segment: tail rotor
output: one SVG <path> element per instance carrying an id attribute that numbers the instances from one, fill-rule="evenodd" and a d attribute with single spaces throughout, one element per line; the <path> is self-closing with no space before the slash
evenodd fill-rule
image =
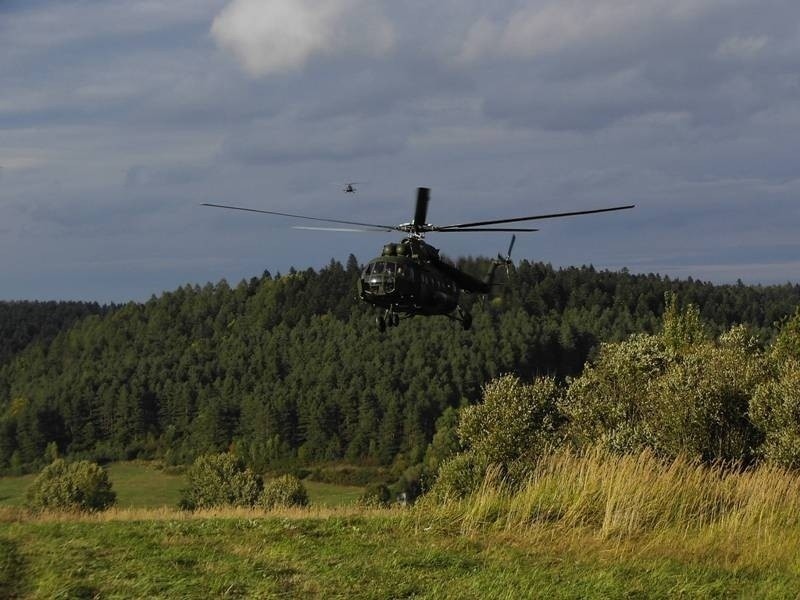
<path id="1" fill-rule="evenodd" d="M 506 256 L 502 257 L 499 253 L 496 261 L 500 264 L 505 266 L 507 278 L 510 276 L 510 271 L 513 267 L 513 262 L 511 259 L 511 255 L 516 239 L 516 234 L 512 235 L 510 243 Z"/>

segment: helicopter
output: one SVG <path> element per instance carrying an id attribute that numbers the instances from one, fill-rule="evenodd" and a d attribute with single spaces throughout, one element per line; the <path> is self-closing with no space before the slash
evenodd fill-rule
<path id="1" fill-rule="evenodd" d="M 610 212 L 631 209 L 633 205 L 471 222 L 441 226 L 432 225 L 426 222 L 430 193 L 430 188 L 420 187 L 417 191 L 415 211 L 412 222 L 392 226 L 284 213 L 266 210 L 207 203 L 201 205 L 212 207 L 268 214 L 314 221 L 355 226 L 359 228 L 294 226 L 298 229 L 352 232 L 402 232 L 408 235 L 398 243 L 391 242 L 384 245 L 381 255 L 369 261 L 362 272 L 357 285 L 360 299 L 383 310 L 375 319 L 379 332 L 398 325 L 400 320 L 419 315 L 427 316 L 442 315 L 461 323 L 464 330 L 470 330 L 473 316 L 459 304 L 460 292 L 488 295 L 492 289 L 497 268 L 504 265 L 507 269 L 512 265 L 511 256 L 517 233 L 539 231 L 534 228 L 506 227 L 486 227 L 501 224 Z M 513 232 L 506 256 L 500 255 L 490 263 L 488 272 L 483 280 L 468 274 L 439 257 L 439 250 L 424 240 L 426 233 L 483 232 Z"/>
<path id="2" fill-rule="evenodd" d="M 348 182 L 343 185 L 342 191 L 346 193 L 353 193 L 353 194 L 357 192 L 357 190 L 356 186 L 361 184 L 365 182 Z"/>

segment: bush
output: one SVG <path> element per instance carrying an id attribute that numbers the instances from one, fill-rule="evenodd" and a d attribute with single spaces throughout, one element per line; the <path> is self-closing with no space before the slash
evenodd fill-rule
<path id="1" fill-rule="evenodd" d="M 429 493 L 432 497 L 442 501 L 450 499 L 462 499 L 473 493 L 483 481 L 487 470 L 487 464 L 470 452 L 465 452 L 456 455 L 443 463 L 439 470 L 438 476 Z"/>
<path id="2" fill-rule="evenodd" d="M 463 408 L 457 431 L 462 445 L 473 453 L 482 463 L 499 465 L 503 470 L 520 459 L 533 461 L 545 451 L 558 443 L 558 430 L 563 420 L 556 406 L 562 391 L 552 378 L 538 378 L 530 384 L 523 383 L 518 377 L 507 375 L 490 382 L 485 388 L 481 404 Z"/>
<path id="3" fill-rule="evenodd" d="M 796 314 L 784 324 L 770 351 L 768 362 L 774 376 L 769 380 L 759 385 L 750 403 L 750 417 L 766 438 L 760 453 L 769 461 L 783 467 L 800 468 L 800 309 Z"/>
<path id="4" fill-rule="evenodd" d="M 95 463 L 84 461 L 68 463 L 62 459 L 57 459 L 44 468 L 27 491 L 27 506 L 34 511 L 48 510 L 93 511 L 102 511 L 113 505 L 117 498 L 113 490 L 107 472 Z"/>
<path id="5" fill-rule="evenodd" d="M 423 468 L 421 476 L 423 486 L 429 485 L 435 478 L 442 463 L 459 452 L 461 448 L 457 430 L 459 418 L 459 413 L 454 407 L 448 407 L 437 420 L 435 426 L 435 433 L 431 442 L 427 447 L 423 460 Z"/>
<path id="6" fill-rule="evenodd" d="M 603 345 L 594 364 L 586 367 L 582 375 L 571 382 L 562 409 L 570 419 L 569 432 L 578 445 L 600 445 L 615 452 L 630 453 L 649 448 L 660 456 L 673 458 L 680 455 L 703 460 L 751 460 L 762 436 L 751 422 L 748 413 L 751 399 L 758 385 L 764 382 L 769 374 L 762 351 L 744 326 L 736 326 L 716 340 L 707 337 L 696 310 L 690 306 L 681 313 L 672 303 L 665 314 L 663 332 L 658 335 L 635 335 L 623 342 Z"/>
<path id="7" fill-rule="evenodd" d="M 651 381 L 661 376 L 672 361 L 672 354 L 659 335 L 635 334 L 621 343 L 603 343 L 593 364 L 587 364 L 579 377 L 571 381 L 564 399 L 561 404 L 561 409 L 569 418 L 569 432 L 574 443 L 579 446 L 598 443 L 615 452 L 632 452 L 641 447 L 645 441 L 639 425 L 646 407 L 642 406 L 643 395 Z"/>
<path id="8" fill-rule="evenodd" d="M 303 506 L 307 506 L 309 502 L 306 488 L 298 478 L 291 474 L 287 474 L 267 481 L 259 498 L 258 504 L 267 509 L 282 507 Z"/>
<path id="9" fill-rule="evenodd" d="M 358 505 L 369 507 L 387 507 L 391 500 L 391 493 L 389 489 L 385 484 L 380 483 L 378 484 L 373 484 L 368 486 L 358 500 Z"/>
<path id="10" fill-rule="evenodd" d="M 245 467 L 243 462 L 232 454 L 224 454 L 203 455 L 197 458 L 187 472 L 187 487 L 181 491 L 180 507 L 191 510 L 224 506 L 246 507 L 255 505 L 263 487 L 261 478 Z"/>
<path id="11" fill-rule="evenodd" d="M 721 336 L 717 343 L 705 342 L 691 347 L 672 365 L 666 373 L 651 383 L 643 395 L 645 415 L 641 425 L 649 446 L 659 455 L 672 458 L 682 454 L 694 459 L 735 461 L 752 459 L 754 450 L 761 442 L 761 436 L 748 417 L 749 405 L 758 385 L 766 379 L 767 373 L 762 355 L 744 326 L 737 326 Z"/>
<path id="12" fill-rule="evenodd" d="M 800 363 L 792 363 L 783 367 L 782 372 L 777 380 L 771 380 L 759 386 L 750 404 L 750 414 L 753 421 L 765 434 L 765 441 L 761 450 L 765 459 L 780 466 L 792 468 L 800 468 Z"/>

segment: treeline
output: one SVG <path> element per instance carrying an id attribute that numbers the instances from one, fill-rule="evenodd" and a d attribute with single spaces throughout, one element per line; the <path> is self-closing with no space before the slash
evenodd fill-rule
<path id="1" fill-rule="evenodd" d="M 113 309 L 113 306 L 101 305 L 95 302 L 59 301 L 0 301 L 0 364 L 6 363 L 16 354 L 35 341 L 48 343 L 60 332 L 88 315 L 97 314 L 104 314 Z"/>
<path id="2" fill-rule="evenodd" d="M 528 379 L 540 374 L 561 378 L 577 374 L 601 341 L 619 341 L 636 332 L 652 333 L 660 327 L 665 291 L 674 290 L 683 301 L 696 304 L 714 332 L 722 332 L 734 323 L 745 322 L 763 342 L 774 336 L 773 323 L 792 313 L 800 300 L 800 286 L 715 286 L 700 282 L 599 271 L 589 267 L 556 270 L 548 265 L 522 261 L 498 297 L 485 301 L 469 298 L 474 317 L 473 331 L 465 332 L 448 319 L 416 317 L 380 335 L 375 326 L 375 311 L 355 299 L 355 283 L 361 270 L 353 256 L 345 266 L 335 261 L 319 271 L 309 270 L 273 277 L 268 273 L 232 287 L 226 283 L 186 286 L 142 304 L 131 303 L 104 314 L 90 315 L 48 342 L 35 342 L 0 369 L 0 469 L 15 472 L 37 469 L 53 453 L 97 460 L 159 457 L 172 464 L 185 464 L 202 454 L 232 449 L 255 469 L 338 460 L 403 467 L 421 463 L 440 418 L 447 408 L 476 403 L 487 380 L 509 371 Z M 460 260 L 462 267 L 482 274 L 486 260 Z"/>

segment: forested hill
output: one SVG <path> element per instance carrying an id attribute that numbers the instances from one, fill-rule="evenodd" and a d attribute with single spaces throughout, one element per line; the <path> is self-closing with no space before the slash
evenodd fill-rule
<path id="1" fill-rule="evenodd" d="M 7 362 L 11 357 L 34 341 L 49 342 L 61 331 L 69 327 L 81 318 L 93 314 L 104 314 L 114 307 L 102 306 L 95 302 L 55 301 L 0 301 L 0 364 Z"/>
<path id="2" fill-rule="evenodd" d="M 345 266 L 335 262 L 318 272 L 308 270 L 274 278 L 268 274 L 230 287 L 226 282 L 181 288 L 143 304 L 130 303 L 102 315 L 89 316 L 48 342 L 36 342 L 0 369 L 0 469 L 23 470 L 38 467 L 47 451 L 93 458 L 161 457 L 170 462 L 187 462 L 199 453 L 233 447 L 254 466 L 340 459 L 409 464 L 419 463 L 444 408 L 477 401 L 482 383 L 508 370 L 527 377 L 537 373 L 576 374 L 599 341 L 620 339 L 635 331 L 653 331 L 660 321 L 666 290 L 676 291 L 681 302 L 698 304 L 704 318 L 722 330 L 734 322 L 747 322 L 764 337 L 770 336 L 772 323 L 793 312 L 800 299 L 800 286 L 749 287 L 743 285 L 725 286 L 594 270 L 590 267 L 555 270 L 548 265 L 523 261 L 497 299 L 474 303 L 474 330 L 466 332 L 446 318 L 414 318 L 380 335 L 375 326 L 375 311 L 354 299 L 359 267 L 353 256 Z M 482 273 L 486 261 L 465 260 L 461 266 Z"/>

